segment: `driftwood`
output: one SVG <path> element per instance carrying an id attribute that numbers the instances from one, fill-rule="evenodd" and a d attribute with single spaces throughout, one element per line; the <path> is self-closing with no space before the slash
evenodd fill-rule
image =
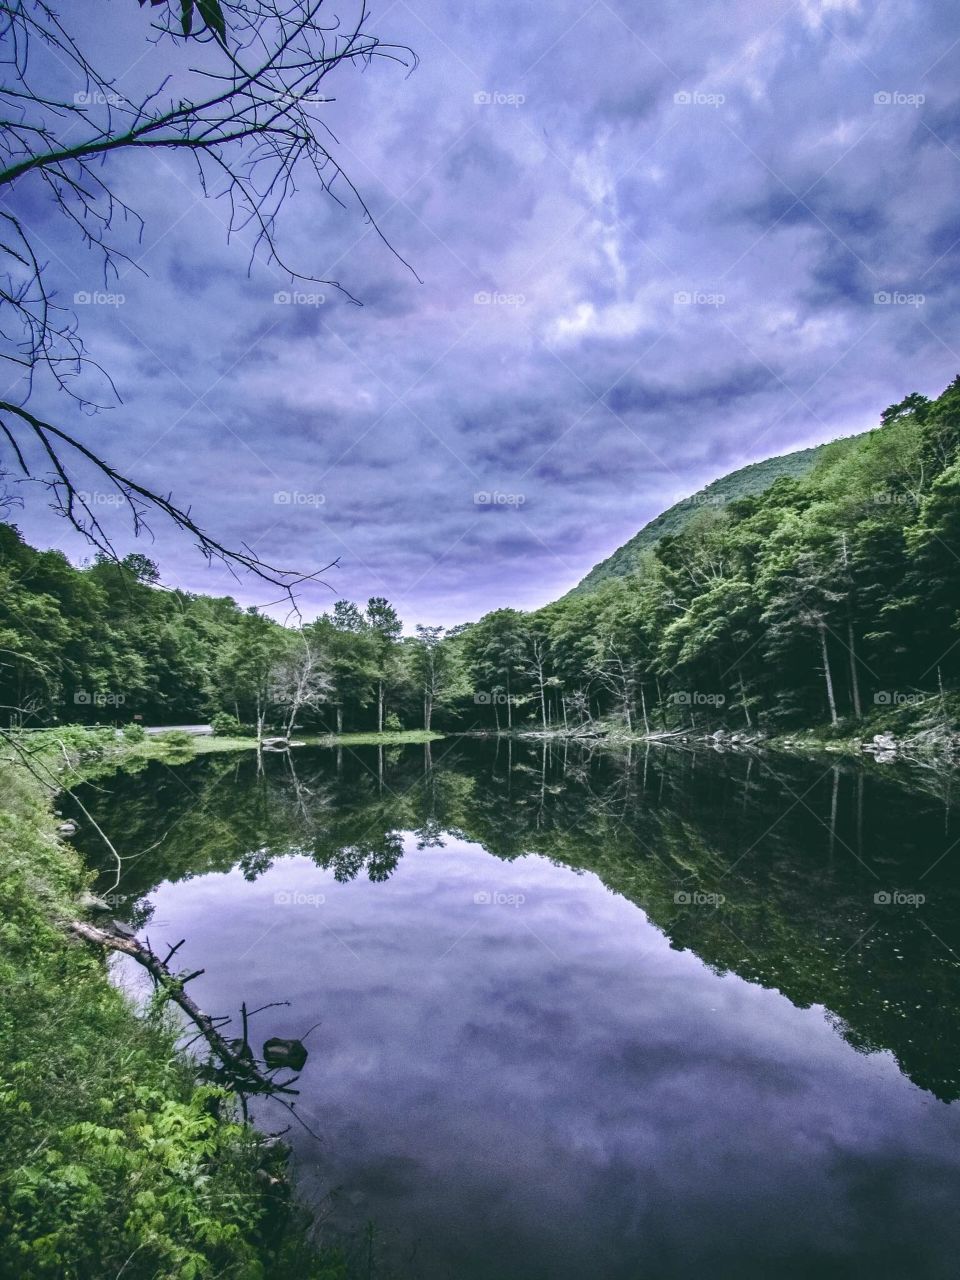
<path id="1" fill-rule="evenodd" d="M 200 1008 L 184 989 L 187 982 L 200 975 L 203 969 L 187 974 L 175 974 L 167 964 L 182 943 L 173 946 L 164 961 L 150 947 L 123 933 L 105 930 L 85 922 L 74 920 L 68 926 L 73 933 L 97 945 L 131 956 L 149 972 L 158 986 L 194 1023 L 228 1074 L 233 1087 L 242 1092 L 261 1092 L 273 1094 L 298 1094 L 290 1086 L 297 1077 L 282 1083 L 275 1081 L 268 1071 L 263 1071 L 256 1065 L 246 1039 L 246 1010 L 244 1010 L 244 1040 L 226 1041 L 215 1025 L 225 1019 L 213 1019 Z"/>

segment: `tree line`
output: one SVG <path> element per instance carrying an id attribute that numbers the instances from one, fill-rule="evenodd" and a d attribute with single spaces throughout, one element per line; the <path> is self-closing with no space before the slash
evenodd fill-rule
<path id="1" fill-rule="evenodd" d="M 951 707 L 960 644 L 960 386 L 958 377 L 936 401 L 914 393 L 884 412 L 877 430 L 830 445 L 811 474 L 780 479 L 762 494 L 700 508 L 679 532 L 662 537 L 630 575 L 609 580 L 593 593 L 573 595 L 530 613 L 503 607 L 458 628 L 419 626 L 408 636 L 392 603 L 376 596 L 362 606 L 343 599 L 310 624 L 289 628 L 233 601 L 161 588 L 155 564 L 140 554 L 74 567 L 61 552 L 29 548 L 12 525 L 0 525 L 0 696 L 6 718 L 22 724 L 142 719 L 163 724 L 219 715 L 256 729 L 359 731 L 410 729 L 580 731 L 602 720 L 645 732 L 703 724 L 753 729 L 825 724 L 839 730 L 880 713 Z"/>

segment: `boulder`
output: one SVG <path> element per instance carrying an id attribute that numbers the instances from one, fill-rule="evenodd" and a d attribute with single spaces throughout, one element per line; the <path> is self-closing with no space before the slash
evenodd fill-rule
<path id="1" fill-rule="evenodd" d="M 264 1062 L 268 1068 L 285 1067 L 295 1071 L 301 1071 L 307 1061 L 308 1052 L 306 1048 L 300 1040 L 273 1037 L 264 1042 L 262 1056 Z"/>
<path id="2" fill-rule="evenodd" d="M 111 905 L 102 898 L 86 889 L 80 896 L 78 900 L 78 904 L 83 910 L 95 912 L 102 912 L 109 913 L 112 909 Z"/>
<path id="3" fill-rule="evenodd" d="M 78 828 L 76 822 L 68 820 L 58 825 L 57 831 L 60 836 L 65 837 L 71 837 L 76 834 Z"/>

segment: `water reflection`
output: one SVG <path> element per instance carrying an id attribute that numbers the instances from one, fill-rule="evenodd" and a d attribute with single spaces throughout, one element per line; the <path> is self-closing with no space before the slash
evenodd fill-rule
<path id="1" fill-rule="evenodd" d="M 706 753 L 590 751 L 576 745 L 451 742 L 385 752 L 300 752 L 290 759 L 202 758 L 174 771 L 155 764 L 83 796 L 95 815 L 133 854 L 120 887 L 128 917 L 158 936 L 187 936 L 184 964 L 207 967 L 196 997 L 213 1011 L 290 999 L 268 1033 L 294 1037 L 319 1018 L 301 1104 L 325 1139 L 322 1150 L 297 1138 L 303 1175 L 318 1196 L 339 1185 L 338 1221 L 376 1220 L 404 1274 L 445 1277 L 767 1275 L 771 1256 L 786 1275 L 856 1275 L 952 1275 L 959 1124 L 944 1102 L 957 1097 L 959 902 L 949 786 L 933 778 Z"/>

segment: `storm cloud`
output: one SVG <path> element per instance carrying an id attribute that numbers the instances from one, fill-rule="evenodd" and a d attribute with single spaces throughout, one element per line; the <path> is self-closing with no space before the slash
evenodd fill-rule
<path id="1" fill-rule="evenodd" d="M 960 24 L 951 5 L 845 1 L 634 6 L 619 0 L 526 6 L 399 2 L 373 14 L 371 29 L 417 51 L 414 73 L 384 64 L 340 72 L 328 110 L 340 160 L 400 261 L 342 188 L 343 206 L 308 184 L 287 205 L 280 231 L 285 256 L 321 278 L 339 281 L 364 304 L 357 308 L 331 286 L 293 286 L 281 270 L 249 261 L 243 234 L 227 244 L 223 203 L 201 195 L 189 165 L 160 154 L 113 161 L 116 184 L 147 221 L 112 289 L 122 304 L 78 307 L 86 343 L 112 375 L 124 403 L 90 418 L 50 395 L 43 407 L 147 483 L 193 505 L 206 527 L 227 542 L 247 541 L 268 560 L 312 569 L 339 557 L 326 588 L 310 588 L 308 613 L 327 609 L 335 597 L 390 596 L 406 621 L 462 622 L 496 606 L 534 607 L 558 596 L 667 505 L 735 466 L 875 426 L 882 408 L 913 390 L 935 395 L 960 371 L 956 275 L 960 165 Z M 96 256 L 63 231 L 35 185 L 21 184 L 14 203 L 41 231 L 63 296 L 103 287 Z M 166 582 L 258 602 L 264 589 L 212 567 L 158 523 L 153 547 Z M 85 551 L 35 495 L 17 519 L 31 541 Z M 110 54 L 121 70 L 142 47 L 143 15 L 111 9 Z"/>

